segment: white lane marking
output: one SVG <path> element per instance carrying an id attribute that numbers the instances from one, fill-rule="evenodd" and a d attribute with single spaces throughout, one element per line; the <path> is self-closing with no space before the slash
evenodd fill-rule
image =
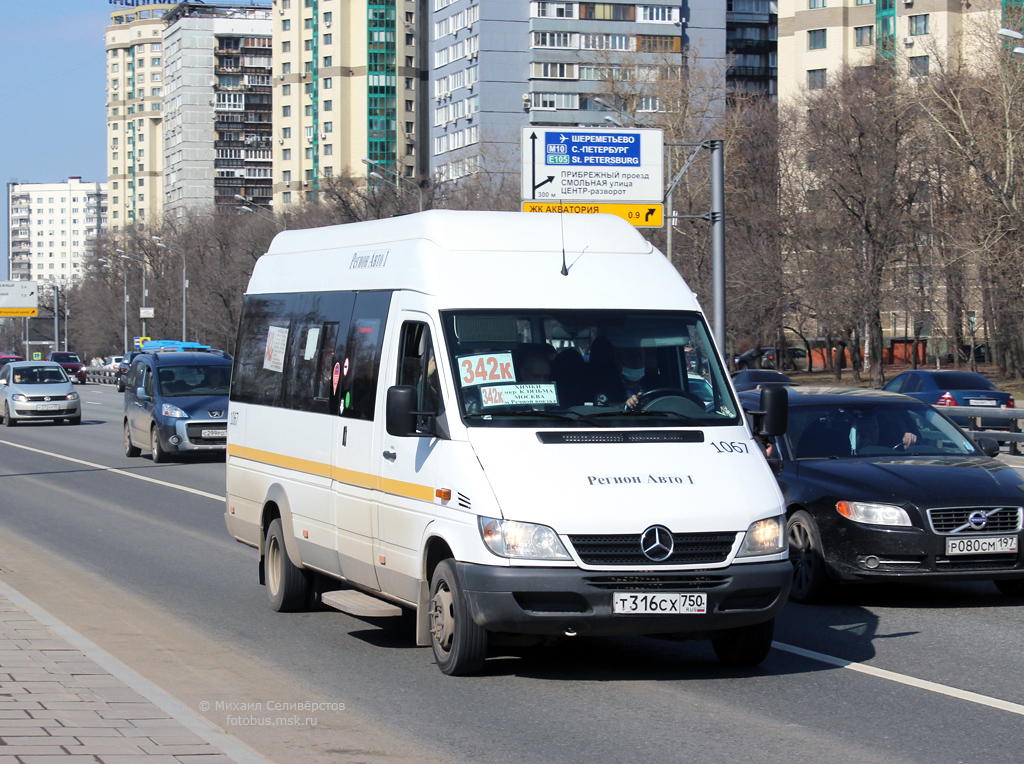
<path id="1" fill-rule="evenodd" d="M 127 471 L 81 460 L 74 458 L 8 441 L 0 440 L 0 444 L 6 445 L 37 453 L 89 467 L 136 479 L 187 492 L 196 495 L 220 501 L 224 501 L 226 497 L 137 474 Z"/>
<path id="2" fill-rule="evenodd" d="M 901 684 L 1015 714 L 1024 716 L 1024 705 L 1022 705 L 894 672 L 860 663 L 849 661 L 787 644 L 777 642 L 773 642 L 774 648 L 807 658 Z"/>
<path id="3" fill-rule="evenodd" d="M 91 405 L 95 405 L 99 406 L 106 405 L 106 404 L 98 402 L 90 401 L 84 401 L 88 404 Z"/>

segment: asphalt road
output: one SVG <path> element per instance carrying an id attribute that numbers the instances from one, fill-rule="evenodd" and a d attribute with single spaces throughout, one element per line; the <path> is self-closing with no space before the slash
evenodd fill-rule
<path id="1" fill-rule="evenodd" d="M 123 455 L 120 424 L 122 397 L 111 386 L 78 387 L 85 405 L 82 426 L 35 423 L 0 429 L 0 578 L 185 702 L 275 761 L 435 761 L 534 764 L 628 762 L 948 762 L 1020 762 L 1024 745 L 1024 599 L 1006 600 L 990 583 L 846 588 L 830 607 L 787 606 L 776 627 L 777 647 L 759 669 L 745 671 L 723 669 L 707 643 L 632 638 L 578 639 L 489 659 L 481 677 L 447 678 L 435 668 L 429 648 L 415 648 L 409 618 L 368 622 L 333 611 L 287 615 L 271 612 L 257 578 L 257 553 L 230 540 L 223 524 L 224 465 L 215 457 L 155 466 L 147 456 L 130 460 Z M 273 705 L 331 702 L 331 710 L 298 710 L 298 726 L 258 723 Z"/>

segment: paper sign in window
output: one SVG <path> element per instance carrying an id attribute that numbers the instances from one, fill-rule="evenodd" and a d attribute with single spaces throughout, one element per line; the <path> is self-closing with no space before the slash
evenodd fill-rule
<path id="1" fill-rule="evenodd" d="M 283 372 L 284 361 L 287 343 L 288 327 L 281 327 L 269 326 L 268 331 L 267 340 L 263 364 L 263 368 L 277 372 Z"/>
<path id="2" fill-rule="evenodd" d="M 555 383 L 543 383 L 541 384 L 520 384 L 480 387 L 481 403 L 483 407 L 498 406 L 536 405 L 558 404 Z"/>

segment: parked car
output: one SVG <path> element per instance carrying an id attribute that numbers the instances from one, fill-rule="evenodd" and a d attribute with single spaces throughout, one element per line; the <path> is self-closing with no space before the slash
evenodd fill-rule
<path id="1" fill-rule="evenodd" d="M 132 360 L 126 383 L 123 424 L 125 455 L 136 458 L 143 449 L 151 451 L 153 462 L 164 462 L 173 454 L 208 451 L 226 451 L 228 399 L 232 362 L 196 343 L 175 343 L 174 345 L 136 353 Z"/>
<path id="2" fill-rule="evenodd" d="M 985 345 L 975 345 L 973 353 L 974 361 L 979 364 L 988 362 L 988 352 Z M 960 363 L 967 363 L 972 355 L 971 346 L 966 344 L 960 345 L 959 356 Z M 950 364 L 954 363 L 954 353 L 951 349 L 946 356 L 946 362 Z"/>
<path id="3" fill-rule="evenodd" d="M 799 370 L 807 370 L 807 352 L 804 348 L 790 347 L 779 349 L 772 347 L 760 347 L 760 359 L 758 360 L 758 348 L 751 349 L 741 354 L 735 358 L 735 365 L 738 370 L 759 368 L 766 369 L 775 369 L 785 365 L 777 362 L 783 351 L 788 355 L 791 363 Z"/>
<path id="4" fill-rule="evenodd" d="M 991 457 L 999 450 L 996 441 L 980 437 L 976 443 L 938 409 L 906 396 L 862 388 L 788 387 L 789 413 L 787 434 L 770 441 L 770 457 L 786 502 L 790 552 L 795 571 L 791 596 L 796 602 L 814 602 L 826 596 L 839 581 L 873 581 L 897 579 L 992 580 L 1004 594 L 1024 593 L 1024 560 L 1021 556 L 1024 480 L 1016 470 Z M 739 394 L 746 410 L 758 408 L 759 396 L 749 392 Z"/>
<path id="5" fill-rule="evenodd" d="M 118 392 L 124 392 L 127 377 L 132 361 L 139 353 L 139 351 L 128 351 L 117 364 L 117 371 L 115 377 L 115 383 Z"/>
<path id="6" fill-rule="evenodd" d="M 747 369 L 731 373 L 734 388 L 739 392 L 750 390 L 759 390 L 766 385 L 782 385 L 795 386 L 799 384 L 787 375 L 777 371 L 769 370 Z"/>
<path id="7" fill-rule="evenodd" d="M 882 388 L 887 391 L 901 393 L 933 405 L 944 407 L 973 406 L 1015 408 L 1014 395 L 1001 390 L 982 374 L 965 371 L 912 370 L 899 373 Z M 994 418 L 983 418 L 980 425 L 986 429 L 1008 429 L 1008 421 Z M 969 425 L 969 417 L 956 415 L 953 410 L 947 414 L 958 424 L 965 427 Z"/>
<path id="8" fill-rule="evenodd" d="M 85 365 L 81 360 L 77 353 L 60 351 L 54 351 L 47 356 L 46 360 L 59 363 L 72 380 L 76 380 L 80 384 L 85 384 L 87 380 L 87 370 Z"/>
<path id="9" fill-rule="evenodd" d="M 75 425 L 81 423 L 81 407 L 78 393 L 74 391 L 72 381 L 59 363 L 46 361 L 17 361 L 8 363 L 0 369 L 0 392 L 3 400 L 2 411 L 3 423 L 10 428 L 21 421 L 44 419 L 59 423 L 63 420 Z"/>

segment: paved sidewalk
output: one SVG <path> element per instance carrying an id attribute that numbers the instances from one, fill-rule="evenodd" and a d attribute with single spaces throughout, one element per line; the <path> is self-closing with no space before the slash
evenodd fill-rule
<path id="1" fill-rule="evenodd" d="M 267 760 L 50 615 L 0 581 L 0 764 L 66 764 L 70 762 L 88 762 L 95 764 L 269 764 Z"/>

